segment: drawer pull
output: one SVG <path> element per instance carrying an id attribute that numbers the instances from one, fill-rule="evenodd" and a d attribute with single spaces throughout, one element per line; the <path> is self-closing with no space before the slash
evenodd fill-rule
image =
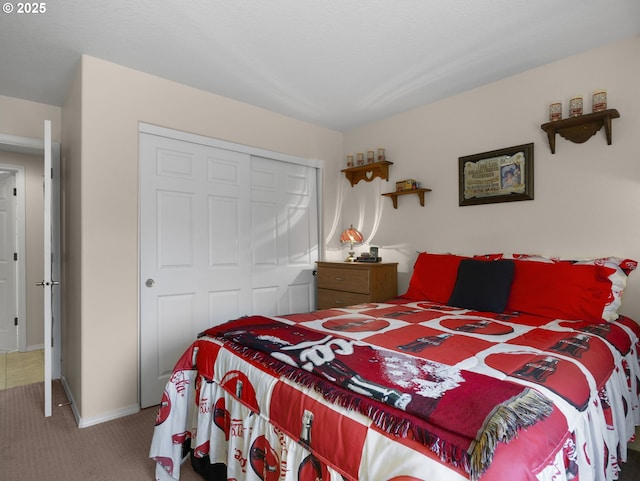
<path id="1" fill-rule="evenodd" d="M 344 304 L 344 302 L 340 300 L 336 300 L 335 303 L 339 305 Z"/>
<path id="2" fill-rule="evenodd" d="M 337 281 L 341 281 L 344 279 L 341 277 L 335 277 L 335 280 Z"/>

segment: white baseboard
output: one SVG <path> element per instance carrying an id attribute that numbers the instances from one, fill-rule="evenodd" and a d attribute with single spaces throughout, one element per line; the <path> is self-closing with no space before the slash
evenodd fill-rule
<path id="1" fill-rule="evenodd" d="M 64 374 L 61 378 L 61 382 L 66 395 L 71 404 L 70 405 L 73 414 L 77 424 L 79 425 L 79 420 L 80 418 L 79 413 L 77 410 L 76 403 L 74 399 L 71 391 L 67 383 Z"/>
<path id="2" fill-rule="evenodd" d="M 132 405 L 94 417 L 82 417 L 78 411 L 76 402 L 74 400 L 68 385 L 64 376 L 61 379 L 63 387 L 68 398 L 71 403 L 72 412 L 79 428 L 83 428 L 91 426 L 116 419 L 139 412 L 140 408 L 138 404 Z"/>
<path id="3" fill-rule="evenodd" d="M 126 416 L 137 413 L 141 410 L 137 404 L 126 407 L 107 413 L 102 414 L 102 415 L 89 418 L 80 418 L 78 425 L 81 428 L 87 427 L 113 420 Z"/>

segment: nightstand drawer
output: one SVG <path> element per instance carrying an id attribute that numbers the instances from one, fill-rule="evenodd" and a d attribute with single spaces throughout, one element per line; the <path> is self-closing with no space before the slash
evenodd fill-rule
<path id="1" fill-rule="evenodd" d="M 318 269 L 318 289 L 330 289 L 340 291 L 347 291 L 357 293 L 368 294 L 370 291 L 370 270 L 358 270 L 346 268 L 325 268 Z"/>
<path id="2" fill-rule="evenodd" d="M 397 263 L 352 263 L 319 261 L 317 273 L 317 309 L 326 309 L 334 307 L 345 307 L 358 304 L 373 302 L 383 302 L 397 296 Z"/>
<path id="3" fill-rule="evenodd" d="M 370 301 L 370 296 L 367 294 L 363 294 L 326 289 L 319 288 L 317 292 L 317 299 L 318 309 L 326 309 L 334 307 L 346 307 L 352 305 L 365 303 Z"/>

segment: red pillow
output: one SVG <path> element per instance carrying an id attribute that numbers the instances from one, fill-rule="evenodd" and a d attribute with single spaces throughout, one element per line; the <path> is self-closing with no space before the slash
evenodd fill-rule
<path id="1" fill-rule="evenodd" d="M 419 254 L 414 265 L 414 270 L 409 285 L 408 290 L 402 297 L 414 300 L 428 300 L 442 304 L 446 304 L 451 296 L 456 282 L 460 261 L 466 257 L 450 254 L 431 254 L 424 252 Z"/>
<path id="2" fill-rule="evenodd" d="M 600 265 L 580 265 L 567 262 L 553 263 L 520 260 L 516 260 L 515 270 L 508 303 L 506 310 L 566 320 L 582 320 L 599 323 L 603 322 L 603 314 L 606 306 L 612 301 L 611 284 L 609 277 L 616 270 Z"/>

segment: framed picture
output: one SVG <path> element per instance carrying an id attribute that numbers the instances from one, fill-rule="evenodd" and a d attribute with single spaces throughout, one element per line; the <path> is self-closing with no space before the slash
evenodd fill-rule
<path id="1" fill-rule="evenodd" d="M 459 160 L 459 205 L 462 206 L 513 201 L 530 200 L 534 199 L 534 144 L 530 143 L 458 158 Z"/>

